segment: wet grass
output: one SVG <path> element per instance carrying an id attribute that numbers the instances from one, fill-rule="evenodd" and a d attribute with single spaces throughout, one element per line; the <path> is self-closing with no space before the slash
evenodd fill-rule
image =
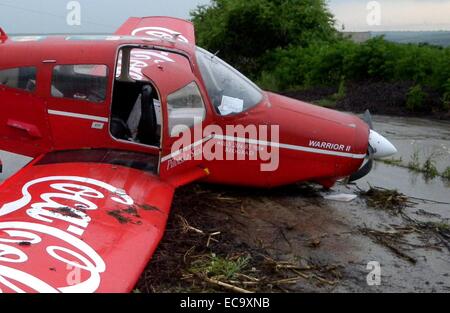
<path id="1" fill-rule="evenodd" d="M 389 190 L 381 188 L 371 188 L 366 192 L 360 194 L 365 197 L 367 205 L 375 209 L 383 210 L 390 214 L 401 217 L 403 221 L 402 225 L 393 225 L 385 226 L 388 230 L 384 230 L 372 229 L 365 227 L 359 229 L 362 234 L 370 238 L 376 243 L 384 246 L 399 257 L 413 264 L 418 261 L 411 255 L 409 251 L 419 248 L 440 250 L 444 246 L 450 251 L 450 226 L 446 220 L 430 221 L 420 221 L 413 218 L 405 212 L 405 208 L 410 207 L 412 203 L 408 197 L 394 190 Z M 409 236 L 414 236 L 422 241 L 423 245 L 418 245 L 409 240 Z M 438 218 L 440 216 L 426 212 L 421 212 L 422 215 L 426 214 L 434 218 Z"/>
<path id="2" fill-rule="evenodd" d="M 422 168 L 422 172 L 423 172 L 426 178 L 431 179 L 435 178 L 435 177 L 439 176 L 439 173 L 436 167 L 435 162 L 430 156 L 425 162 Z"/>
<path id="3" fill-rule="evenodd" d="M 221 257 L 214 254 L 206 255 L 192 262 L 190 268 L 187 270 L 190 272 L 196 274 L 204 275 L 211 278 L 222 279 L 228 280 L 235 279 L 237 275 L 247 269 L 249 265 L 250 256 L 233 256 Z"/>
<path id="4" fill-rule="evenodd" d="M 403 162 L 403 160 L 401 157 L 397 159 L 394 158 L 388 159 L 379 160 L 382 162 L 389 165 L 398 166 L 402 166 Z"/>
<path id="5" fill-rule="evenodd" d="M 400 193 L 396 190 L 391 190 L 380 188 L 375 187 L 371 187 L 368 191 L 363 191 L 360 193 L 366 200 L 367 205 L 370 207 L 381 210 L 386 211 L 394 215 L 398 215 L 404 212 L 402 211 L 410 204 L 408 197 Z"/>
<path id="6" fill-rule="evenodd" d="M 450 180 L 450 165 L 449 168 L 448 166 L 444 172 L 443 171 L 442 177 L 446 179 Z"/>
<path id="7" fill-rule="evenodd" d="M 416 148 L 411 156 L 410 162 L 408 164 L 407 168 L 414 171 L 420 172 L 421 170 L 421 166 L 419 156 L 419 152 Z"/>
<path id="8" fill-rule="evenodd" d="M 450 234 L 450 225 L 444 222 L 433 222 L 429 224 L 429 225 L 437 231 L 441 233 L 446 233 Z"/>
<path id="9" fill-rule="evenodd" d="M 423 164 L 420 161 L 419 152 L 416 148 L 410 157 L 410 161 L 406 164 L 404 163 L 402 158 L 395 158 L 380 160 L 382 162 L 389 165 L 403 167 L 415 172 L 422 173 L 426 179 L 433 179 L 439 176 L 445 178 L 450 179 L 450 166 L 444 172 L 440 173 L 439 172 L 436 166 L 436 158 L 438 157 L 436 152 L 431 153 L 425 160 Z"/>

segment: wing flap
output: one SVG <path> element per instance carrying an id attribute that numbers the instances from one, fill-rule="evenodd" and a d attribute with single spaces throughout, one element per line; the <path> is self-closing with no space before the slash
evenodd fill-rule
<path id="1" fill-rule="evenodd" d="M 132 168 L 120 165 L 84 162 L 39 164 L 39 162 L 29 165 L 0 186 L 0 292 L 128 292 L 132 290 L 151 257 L 164 233 L 174 191 L 174 187 L 162 181 L 155 175 Z"/>

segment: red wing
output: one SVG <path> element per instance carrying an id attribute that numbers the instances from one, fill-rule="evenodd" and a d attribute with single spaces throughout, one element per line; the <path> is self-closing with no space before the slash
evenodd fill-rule
<path id="1" fill-rule="evenodd" d="M 116 32 L 117 35 L 127 35 L 143 37 L 155 37 L 169 39 L 173 39 L 190 44 L 195 45 L 195 33 L 193 24 L 190 22 L 185 20 L 169 17 L 148 17 L 140 18 L 132 17 L 127 20 Z"/>
<path id="2" fill-rule="evenodd" d="M 105 152 L 90 157 L 88 152 L 53 153 L 27 166 L 0 186 L 0 292 L 127 292 L 131 291 L 154 252 L 164 232 L 173 194 L 174 188 L 151 173 L 151 160 L 125 152 L 119 152 L 115 155 Z"/>

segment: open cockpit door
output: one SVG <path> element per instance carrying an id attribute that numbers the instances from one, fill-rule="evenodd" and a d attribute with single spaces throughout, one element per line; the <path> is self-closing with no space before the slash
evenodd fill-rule
<path id="1" fill-rule="evenodd" d="M 162 151 L 160 166 L 160 173 L 161 177 L 169 177 L 184 173 L 193 169 L 197 169 L 201 166 L 202 144 L 204 142 L 203 133 L 203 128 L 206 124 L 207 114 L 206 105 L 196 77 L 193 73 L 189 60 L 185 57 L 175 53 L 170 53 L 166 56 L 172 59 L 172 62 L 151 63 L 142 70 L 143 75 L 153 82 L 160 91 L 164 123 Z"/>

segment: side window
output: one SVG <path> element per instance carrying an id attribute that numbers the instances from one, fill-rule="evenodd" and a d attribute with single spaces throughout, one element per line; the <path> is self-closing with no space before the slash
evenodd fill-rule
<path id="1" fill-rule="evenodd" d="M 169 127 L 169 131 L 172 137 L 177 135 L 182 131 L 195 125 L 195 123 L 199 123 L 205 119 L 206 112 L 204 103 L 198 87 L 196 83 L 192 82 L 184 87 L 168 96 L 167 100 L 168 104 Z"/>
<path id="2" fill-rule="evenodd" d="M 74 99 L 100 103 L 104 101 L 106 97 L 106 93 L 108 72 L 108 67 L 105 65 L 59 65 L 54 67 L 52 81 L 51 93 L 53 97 Z"/>
<path id="3" fill-rule="evenodd" d="M 36 68 L 32 67 L 22 67 L 18 68 L 14 68 L 10 69 L 0 70 L 0 85 L 4 85 L 8 87 L 13 88 L 24 90 L 30 92 L 34 92 L 36 87 Z"/>

